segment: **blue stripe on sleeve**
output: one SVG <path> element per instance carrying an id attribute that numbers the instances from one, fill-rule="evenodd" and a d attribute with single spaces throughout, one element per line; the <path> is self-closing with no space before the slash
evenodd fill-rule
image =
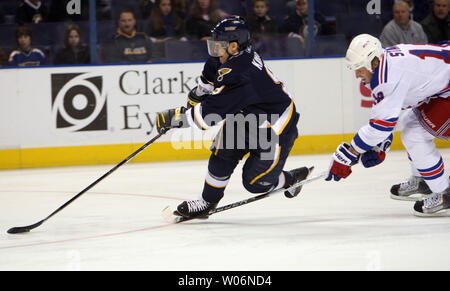
<path id="1" fill-rule="evenodd" d="M 354 143 L 360 148 L 366 151 L 367 151 L 371 150 L 373 146 L 366 144 L 359 136 L 359 134 L 356 134 L 353 139 Z"/>

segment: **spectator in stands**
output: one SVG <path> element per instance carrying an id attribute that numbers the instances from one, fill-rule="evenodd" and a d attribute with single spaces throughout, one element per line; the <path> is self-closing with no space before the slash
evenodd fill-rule
<path id="1" fill-rule="evenodd" d="M 35 66 L 44 65 L 47 63 L 45 55 L 42 51 L 36 48 L 32 48 L 32 31 L 29 27 L 23 26 L 19 26 L 16 31 L 16 40 L 19 48 L 10 53 L 9 60 L 9 66 Z"/>
<path id="2" fill-rule="evenodd" d="M 151 58 L 152 43 L 149 37 L 143 32 L 136 32 L 136 20 L 133 11 L 130 9 L 122 9 L 119 16 L 117 32 L 112 43 L 105 44 L 103 48 L 103 62 L 122 62 L 131 63 L 140 62 L 138 63 L 146 62 L 150 62 Z"/>
<path id="3" fill-rule="evenodd" d="M 172 8 L 174 12 L 176 12 L 183 20 L 186 19 L 187 15 L 188 15 L 188 11 L 191 0 L 174 0 L 174 4 Z"/>
<path id="4" fill-rule="evenodd" d="M 308 34 L 308 0 L 296 0 L 296 8 L 295 12 L 286 17 L 282 24 L 280 28 L 280 32 L 288 34 L 289 37 L 297 37 L 303 42 L 304 38 L 306 38 Z M 316 11 L 314 14 L 314 29 L 315 35 L 321 34 L 322 25 L 325 24 L 325 17 L 321 13 Z"/>
<path id="5" fill-rule="evenodd" d="M 268 16 L 267 12 L 269 9 L 269 0 L 253 0 L 253 13 L 249 14 L 247 22 L 252 38 L 258 38 L 262 36 L 271 36 L 275 35 L 278 31 L 277 24 L 275 18 Z"/>
<path id="6" fill-rule="evenodd" d="M 217 23 L 220 19 L 226 16 L 226 13 L 218 9 L 218 5 L 217 0 L 195 0 L 191 3 L 190 10 L 190 15 L 186 22 L 186 32 L 189 38 L 194 39 L 207 39 L 210 35 L 211 30 Z"/>
<path id="7" fill-rule="evenodd" d="M 403 1 L 407 3 L 409 6 L 410 14 L 410 18 L 415 21 L 418 22 L 422 21 L 426 16 L 429 10 L 429 2 L 432 0 L 395 0 L 395 2 Z"/>
<path id="8" fill-rule="evenodd" d="M 435 44 L 441 41 L 448 40 L 450 39 L 450 18 L 449 11 L 450 9 L 449 0 L 435 0 L 433 4 L 432 9 L 429 14 L 421 23 L 424 30 L 427 36 L 429 43 Z"/>
<path id="9" fill-rule="evenodd" d="M 183 39 L 185 40 L 184 33 L 184 22 L 182 18 L 173 10 L 175 2 L 174 0 L 156 0 L 149 18 L 148 17 L 146 28 L 146 34 L 151 37 L 154 42 L 159 42 L 167 40 L 172 38 Z"/>
<path id="10" fill-rule="evenodd" d="M 415 43 L 427 43 L 427 37 L 420 24 L 415 21 L 410 19 L 410 14 L 409 7 L 407 3 L 403 1 L 398 2 L 394 3 L 393 8 L 394 19 L 387 23 L 382 32 L 380 36 L 380 40 L 384 48 L 396 45 L 402 43 L 406 44 Z"/>
<path id="11" fill-rule="evenodd" d="M 183 19 L 185 19 L 187 15 L 187 12 L 189 4 L 193 0 L 174 0 L 172 6 L 172 10 L 176 13 Z M 144 19 L 146 19 L 151 13 L 152 9 L 155 4 L 155 0 L 139 0 L 139 5 L 143 20 Z"/>
<path id="12" fill-rule="evenodd" d="M 27 23 L 38 23 L 42 22 L 47 21 L 48 15 L 48 11 L 46 6 L 39 0 L 23 0 L 20 4 L 17 10 L 16 15 L 16 22 L 20 25 Z"/>
<path id="13" fill-rule="evenodd" d="M 7 66 L 8 64 L 8 59 L 4 51 L 0 48 L 0 67 L 3 66 Z"/>
<path id="14" fill-rule="evenodd" d="M 84 64 L 89 64 L 91 59 L 90 58 L 90 54 L 89 47 L 82 43 L 82 33 L 78 25 L 74 24 L 70 24 L 67 28 L 64 35 L 64 45 L 56 54 L 54 63 L 57 65 Z"/>

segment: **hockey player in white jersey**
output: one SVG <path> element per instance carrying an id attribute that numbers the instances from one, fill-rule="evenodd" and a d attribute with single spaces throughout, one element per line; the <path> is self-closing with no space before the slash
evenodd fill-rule
<path id="1" fill-rule="evenodd" d="M 406 110 L 404 118 L 401 138 L 407 152 L 413 174 L 408 182 L 392 186 L 391 198 L 402 200 L 416 200 L 413 213 L 418 216 L 450 216 L 450 184 L 448 176 L 444 174 L 444 162 L 434 143 L 434 138 L 448 140 L 450 133 L 450 76 L 450 47 L 448 43 L 441 45 L 413 44 L 403 44 L 383 49 L 379 40 L 367 34 L 362 34 L 353 39 L 346 53 L 346 62 L 349 69 L 354 70 L 357 78 L 361 78 L 372 89 L 373 105 L 369 123 L 358 130 L 350 144 L 342 143 L 335 152 L 329 172 L 328 181 L 333 179 L 337 181 L 350 175 L 352 166 L 360 160 L 365 167 L 376 166 L 384 160 L 392 140 L 392 134 L 402 110 Z M 411 198 L 416 194 L 431 194 L 418 198 Z"/>

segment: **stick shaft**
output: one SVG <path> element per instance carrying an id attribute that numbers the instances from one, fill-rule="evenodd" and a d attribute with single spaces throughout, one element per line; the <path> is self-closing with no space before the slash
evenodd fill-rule
<path id="1" fill-rule="evenodd" d="M 48 219 L 57 213 L 71 203 L 78 198 L 97 184 L 116 170 L 123 165 L 132 159 L 146 148 L 161 136 L 161 134 L 158 134 L 153 138 L 145 144 L 118 164 L 111 169 L 106 173 L 89 185 L 84 189 L 57 209 L 45 219 L 44 220 L 44 221 Z"/>
<path id="2" fill-rule="evenodd" d="M 66 202 L 53 212 L 44 219 L 34 224 L 28 226 L 22 227 L 12 228 L 20 231 L 21 232 L 28 231 L 39 226 L 44 222 L 50 218 L 63 209 L 74 201 L 97 184 L 116 170 L 123 165 L 132 159 L 146 148 L 160 137 L 163 134 L 158 134 L 145 144 L 126 158 L 100 177 L 85 188 L 76 195 Z M 10 233 L 14 233 L 14 229 L 13 232 L 7 231 Z"/>
<path id="3" fill-rule="evenodd" d="M 287 189 L 282 188 L 272 191 L 261 194 L 253 197 L 236 202 L 220 207 L 216 208 L 215 210 L 211 212 L 211 214 L 224 211 L 233 208 L 253 202 L 266 198 L 275 194 L 289 190 L 294 189 L 303 185 L 319 179 L 323 178 L 329 173 L 325 172 L 324 172 L 320 174 L 309 179 L 307 179 L 293 185 Z"/>
<path id="4" fill-rule="evenodd" d="M 308 179 L 301 181 L 300 182 L 293 185 L 287 189 L 282 188 L 261 194 L 258 195 L 250 198 L 239 201 L 220 207 L 216 208 L 208 214 L 210 215 L 227 210 L 247 204 L 253 202 L 266 198 L 275 194 L 296 188 L 319 179 L 324 178 L 328 175 L 328 172 L 322 172 L 322 173 L 318 175 Z M 189 218 L 181 217 L 177 219 L 177 223 L 193 219 L 195 218 Z"/>

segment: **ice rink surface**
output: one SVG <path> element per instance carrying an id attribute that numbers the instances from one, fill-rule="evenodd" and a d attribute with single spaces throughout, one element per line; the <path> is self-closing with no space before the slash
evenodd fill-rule
<path id="1" fill-rule="evenodd" d="M 11 227 L 28 225 L 40 221 L 105 173 L 115 165 L 86 166 L 0 171 L 0 270 L 234 270 L 450 270 L 450 218 L 417 218 L 412 213 L 413 202 L 391 200 L 388 193 L 391 185 L 404 181 L 411 175 L 405 151 L 391 151 L 384 163 L 375 168 L 365 169 L 360 165 L 353 166 L 353 175 L 340 182 L 316 181 L 304 186 L 300 195 L 294 199 L 288 199 L 281 194 L 211 216 L 208 220 L 200 220 L 171 225 L 162 219 L 161 210 L 168 205 L 175 207 L 183 200 L 196 198 L 200 195 L 207 167 L 207 161 L 152 163 L 130 163 L 123 166 L 42 225 L 28 233 L 11 235 L 5 232 Z M 315 176 L 328 168 L 331 154 L 290 156 L 284 169 L 315 165 Z M 250 197 L 241 184 L 241 162 L 232 177 L 220 206 Z M 440 149 L 447 167 L 446 176 L 450 163 L 450 149 Z"/>

